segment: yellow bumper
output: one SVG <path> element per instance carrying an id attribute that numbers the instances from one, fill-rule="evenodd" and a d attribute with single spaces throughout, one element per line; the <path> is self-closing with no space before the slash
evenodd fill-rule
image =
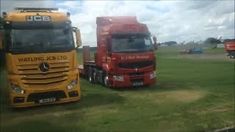
<path id="1" fill-rule="evenodd" d="M 80 100 L 81 95 L 80 91 L 80 87 L 78 87 L 71 90 L 65 89 L 55 89 L 48 91 L 49 90 L 41 91 L 28 91 L 28 92 L 24 94 L 20 94 L 10 93 L 10 105 L 13 107 L 27 107 L 44 105 L 55 104 L 71 102 L 74 102 Z"/>
<path id="2" fill-rule="evenodd" d="M 18 108 L 30 107 L 37 106 L 45 105 L 58 104 L 71 102 L 75 102 L 80 100 L 80 97 L 72 97 L 74 98 L 69 98 L 61 99 L 61 100 L 50 103 L 41 104 L 39 103 L 31 102 L 17 103 L 19 104 L 15 103 L 11 103 L 11 107 Z"/>

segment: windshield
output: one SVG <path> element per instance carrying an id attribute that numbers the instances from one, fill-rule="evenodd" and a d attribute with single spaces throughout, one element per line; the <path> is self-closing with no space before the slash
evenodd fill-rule
<path id="1" fill-rule="evenodd" d="M 59 28 L 55 29 L 51 28 L 52 29 L 12 29 L 11 32 L 11 40 L 12 42 L 9 48 L 9 51 L 20 53 L 24 53 L 31 52 L 29 53 L 40 52 L 58 51 L 65 50 L 70 50 L 74 48 L 74 46 L 72 30 L 67 28 Z"/>
<path id="2" fill-rule="evenodd" d="M 111 48 L 112 52 L 136 52 L 149 51 L 153 50 L 153 47 L 152 42 L 149 36 L 150 35 L 114 35 L 116 36 L 112 36 L 112 44 Z"/>

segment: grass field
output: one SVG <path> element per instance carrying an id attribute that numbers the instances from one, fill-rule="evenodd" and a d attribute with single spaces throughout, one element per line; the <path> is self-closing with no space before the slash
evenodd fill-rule
<path id="1" fill-rule="evenodd" d="M 128 131 L 135 132 L 154 132 L 158 131 L 175 132 L 212 131 L 221 128 L 234 125 L 235 113 L 234 109 L 235 77 L 235 62 L 226 58 L 223 49 L 210 50 L 206 50 L 204 54 L 200 55 L 180 55 L 177 48 L 161 48 L 156 52 L 157 56 L 157 82 L 154 86 L 119 90 L 106 88 L 100 85 L 89 84 L 86 80 L 81 79 L 82 98 L 79 102 L 59 105 L 54 105 L 17 110 L 9 108 L 6 101 L 5 78 L 5 71 L 1 70 L 0 82 L 1 92 L 0 90 L 1 116 L 0 132 L 40 132 L 44 131 L 69 132 L 101 132 L 116 131 L 124 132 Z"/>

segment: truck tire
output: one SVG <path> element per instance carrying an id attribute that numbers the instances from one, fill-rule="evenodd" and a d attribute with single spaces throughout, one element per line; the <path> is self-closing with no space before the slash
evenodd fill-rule
<path id="1" fill-rule="evenodd" d="M 110 85 L 108 81 L 108 75 L 106 73 L 103 77 L 103 85 L 107 87 L 110 87 Z"/>
<path id="2" fill-rule="evenodd" d="M 89 66 L 88 73 L 88 80 L 90 83 L 94 83 L 93 72 L 92 68 L 90 67 Z"/>
<path id="3" fill-rule="evenodd" d="M 93 83 L 97 83 L 96 74 L 96 70 L 93 70 L 92 75 Z"/>

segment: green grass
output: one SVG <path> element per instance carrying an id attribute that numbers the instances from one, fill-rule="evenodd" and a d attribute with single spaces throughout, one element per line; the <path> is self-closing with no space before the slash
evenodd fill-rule
<path id="1" fill-rule="evenodd" d="M 234 92 L 235 88 L 234 79 L 235 81 L 234 70 L 235 62 L 225 59 L 218 59 L 204 58 L 198 59 L 201 55 L 190 55 L 190 57 L 183 57 L 189 55 L 179 55 L 178 49 L 170 48 L 163 48 L 157 51 L 157 63 L 158 77 L 157 82 L 154 86 L 119 90 L 106 88 L 100 85 L 89 84 L 85 79 L 80 80 L 82 92 L 82 98 L 79 102 L 59 105 L 54 105 L 16 110 L 8 107 L 4 89 L 6 85 L 4 77 L 6 73 L 1 71 L 0 81 L 1 87 L 0 95 L 1 99 L 1 119 L 0 130 L 3 132 L 20 132 L 53 131 L 64 132 L 70 131 L 74 132 L 81 131 L 95 132 L 122 131 L 140 132 L 145 131 L 151 132 L 160 131 L 178 132 L 211 131 L 216 129 L 234 125 Z M 204 55 L 217 54 L 224 54 L 224 50 L 206 50 Z"/>

